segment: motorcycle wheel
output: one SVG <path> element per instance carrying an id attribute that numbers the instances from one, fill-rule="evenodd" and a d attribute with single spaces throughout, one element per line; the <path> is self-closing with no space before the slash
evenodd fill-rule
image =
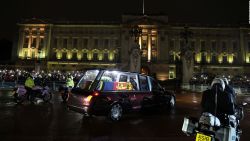
<path id="1" fill-rule="evenodd" d="M 52 94 L 50 92 L 49 94 L 45 94 L 43 98 L 44 103 L 45 102 L 49 102 L 52 98 Z"/>
<path id="2" fill-rule="evenodd" d="M 24 102 L 25 98 L 25 96 L 18 96 L 18 94 L 16 92 L 14 95 L 14 101 L 18 104 L 22 104 Z"/>

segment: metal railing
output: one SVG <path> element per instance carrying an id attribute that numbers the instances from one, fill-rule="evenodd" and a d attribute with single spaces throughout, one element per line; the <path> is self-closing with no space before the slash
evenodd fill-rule
<path id="1" fill-rule="evenodd" d="M 180 87 L 184 90 L 186 90 L 194 92 L 202 92 L 210 88 L 210 85 L 204 84 L 194 84 L 192 85 L 188 84 L 184 84 Z M 239 86 L 233 85 L 233 87 L 236 93 L 239 94 L 250 94 L 250 86 Z"/>

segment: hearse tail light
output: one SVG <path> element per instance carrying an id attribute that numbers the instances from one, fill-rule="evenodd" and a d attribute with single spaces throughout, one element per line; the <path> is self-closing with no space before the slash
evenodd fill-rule
<path id="1" fill-rule="evenodd" d="M 99 96 L 99 92 L 97 91 L 95 91 L 91 94 L 93 95 L 90 95 L 85 98 L 84 98 L 83 102 L 84 100 L 84 105 L 89 105 L 91 101 L 92 98 L 96 96 Z"/>
<path id="2" fill-rule="evenodd" d="M 95 91 L 94 91 L 92 95 L 95 96 L 99 96 L 99 92 Z"/>
<path id="3" fill-rule="evenodd" d="M 91 95 L 87 96 L 89 97 L 84 98 L 84 105 L 89 105 L 91 100 L 93 96 Z"/>

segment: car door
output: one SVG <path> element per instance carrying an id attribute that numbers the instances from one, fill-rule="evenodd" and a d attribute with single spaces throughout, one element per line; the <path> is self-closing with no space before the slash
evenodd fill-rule
<path id="1" fill-rule="evenodd" d="M 150 77 L 151 86 L 151 90 L 153 98 L 152 98 L 154 105 L 160 105 L 165 104 L 166 100 L 165 96 L 164 95 L 164 91 L 163 89 L 158 82 L 154 79 Z"/>
<path id="2" fill-rule="evenodd" d="M 134 73 L 130 73 L 132 74 L 129 74 L 129 78 L 128 83 L 130 83 L 132 87 L 132 89 L 133 90 L 129 91 L 129 99 L 132 106 L 132 109 L 137 110 L 135 109 L 140 109 L 141 107 L 141 102 L 143 98 L 143 92 L 140 91 L 139 81 L 138 78 L 138 74 Z"/>

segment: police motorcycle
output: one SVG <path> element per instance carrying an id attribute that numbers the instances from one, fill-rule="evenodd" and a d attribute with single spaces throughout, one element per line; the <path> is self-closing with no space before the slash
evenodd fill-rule
<path id="1" fill-rule="evenodd" d="M 242 133 L 241 129 L 239 128 L 240 124 L 239 121 L 243 119 L 244 114 L 243 113 L 243 106 L 247 106 L 247 103 L 243 103 L 242 105 L 238 106 L 237 112 L 233 116 L 231 115 L 224 115 L 224 117 L 223 121 L 220 120 L 215 116 L 210 113 L 204 112 L 199 119 L 192 117 L 184 117 L 184 121 L 183 123 L 182 130 L 187 136 L 194 135 L 196 139 L 196 141 L 240 141 L 240 137 Z"/>
<path id="2" fill-rule="evenodd" d="M 244 118 L 244 116 L 243 107 L 247 105 L 248 104 L 244 102 L 241 104 L 236 106 L 235 109 L 235 113 L 236 114 L 232 115 L 223 114 L 221 118 L 220 119 L 212 114 L 207 112 L 202 113 L 200 118 L 199 119 L 192 117 L 187 117 L 189 116 L 184 117 L 184 123 L 183 121 L 182 131 L 188 136 L 192 135 L 195 136 L 195 140 L 198 141 L 240 141 L 240 137 L 242 133 L 241 129 L 240 128 L 240 122 L 238 122 Z M 216 106 L 217 105 L 217 101 L 215 101 Z M 217 98 L 217 93 L 216 96 Z"/>
<path id="3" fill-rule="evenodd" d="M 28 100 L 29 98 L 30 102 L 34 103 L 36 99 L 36 98 L 41 99 L 45 102 L 47 103 L 48 101 L 49 103 L 52 98 L 52 94 L 49 87 L 47 86 L 41 87 L 43 86 L 34 86 L 36 87 L 32 88 L 32 94 L 30 94 Z"/>
<path id="4" fill-rule="evenodd" d="M 24 85 L 18 85 L 17 88 L 14 89 L 14 100 L 17 104 L 21 104 L 22 103 L 26 100 L 30 100 L 28 101 L 33 102 L 35 101 L 35 98 L 39 98 L 43 100 L 44 102 L 48 102 L 52 99 L 52 95 L 50 90 L 48 86 L 43 87 L 41 86 L 36 86 L 32 88 L 31 94 L 29 94 L 28 96 L 27 91 Z"/>

